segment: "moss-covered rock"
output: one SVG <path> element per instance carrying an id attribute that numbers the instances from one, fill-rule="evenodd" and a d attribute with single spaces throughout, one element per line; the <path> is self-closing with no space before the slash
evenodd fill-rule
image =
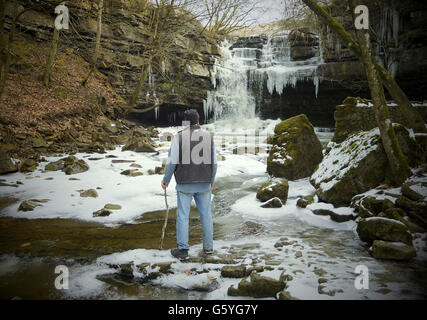
<path id="1" fill-rule="evenodd" d="M 318 164 L 322 159 L 322 146 L 314 131 L 313 127 L 306 115 L 302 114 L 283 121 L 276 125 L 274 131 L 274 135 L 271 140 L 273 145 L 267 160 L 267 170 L 270 175 L 277 177 L 283 177 L 292 180 L 306 177 L 311 175 Z"/>
<path id="2" fill-rule="evenodd" d="M 103 217 L 108 216 L 113 213 L 111 211 L 104 208 L 101 209 L 97 211 L 93 212 L 93 217 Z"/>
<path id="3" fill-rule="evenodd" d="M 266 208 L 278 208 L 282 207 L 282 203 L 280 199 L 276 197 L 275 197 L 271 199 L 262 204 L 261 207 Z"/>
<path id="4" fill-rule="evenodd" d="M 242 296 L 258 298 L 272 297 L 276 297 L 276 294 L 286 288 L 286 284 L 282 279 L 276 280 L 271 278 L 258 275 L 255 271 L 250 276 L 250 280 L 242 279 L 239 283 L 237 288 L 234 288 L 234 286 L 229 287 L 227 294 L 230 296 Z"/>
<path id="5" fill-rule="evenodd" d="M 122 149 L 122 151 L 146 152 L 156 152 L 155 148 L 150 142 L 147 138 L 143 137 L 136 136 L 133 136 L 126 144 Z"/>
<path id="6" fill-rule="evenodd" d="M 226 266 L 222 267 L 221 271 L 221 275 L 222 277 L 231 278 L 241 278 L 249 276 L 248 271 L 245 265 L 238 265 L 236 266 Z"/>
<path id="7" fill-rule="evenodd" d="M 124 175 L 131 177 L 134 177 L 141 176 L 144 174 L 141 172 L 137 170 L 139 169 L 128 169 L 123 171 L 122 170 L 121 174 Z"/>
<path id="8" fill-rule="evenodd" d="M 412 236 L 407 227 L 401 222 L 390 219 L 379 217 L 372 217 L 374 218 L 363 219 L 359 221 L 357 228 L 357 232 L 361 240 L 370 244 L 376 240 L 381 240 L 395 242 L 402 242 L 409 245 L 412 245 Z"/>
<path id="9" fill-rule="evenodd" d="M 279 198 L 283 205 L 284 204 L 285 204 L 287 200 L 289 188 L 289 185 L 287 180 L 282 180 L 278 181 L 271 181 L 266 183 L 259 188 L 256 195 L 257 199 L 258 199 L 263 202 L 267 201 L 276 197 Z"/>
<path id="10" fill-rule="evenodd" d="M 296 205 L 299 207 L 304 208 L 305 208 L 309 205 L 313 203 L 314 203 L 315 194 L 310 194 L 312 195 L 305 196 L 301 198 L 299 198 Z"/>
<path id="11" fill-rule="evenodd" d="M 70 156 L 63 159 L 60 159 L 64 161 L 64 167 L 63 171 L 68 175 L 76 174 L 84 172 L 89 170 L 89 166 L 88 165 L 84 160 L 76 158 L 75 156 Z"/>
<path id="12" fill-rule="evenodd" d="M 32 172 L 36 170 L 37 166 L 37 161 L 36 161 L 32 159 L 25 159 L 21 162 L 21 166 L 20 171 L 24 173 L 28 172 Z"/>
<path id="13" fill-rule="evenodd" d="M 418 224 L 424 228 L 427 228 L 427 204 L 423 201 L 418 202 L 411 200 L 408 198 L 404 196 L 399 196 L 395 202 L 396 206 L 404 210 L 408 215 L 411 218 Z"/>
<path id="14" fill-rule="evenodd" d="M 405 244 L 400 242 L 386 242 L 388 241 L 375 240 L 372 246 L 369 250 L 373 257 L 380 259 L 403 260 L 408 260 L 416 256 L 416 251 L 414 247 Z"/>
<path id="15" fill-rule="evenodd" d="M 33 211 L 36 207 L 41 206 L 42 206 L 42 204 L 47 202 L 49 200 L 45 199 L 41 200 L 35 199 L 29 199 L 31 200 L 26 200 L 21 203 L 18 209 L 18 211 Z"/>
<path id="16" fill-rule="evenodd" d="M 122 206 L 117 204 L 106 204 L 104 207 L 104 209 L 109 210 L 121 210 L 122 208 Z"/>
<path id="17" fill-rule="evenodd" d="M 330 216 L 331 219 L 336 222 L 344 222 L 348 221 L 356 219 L 354 218 L 356 217 L 352 214 L 340 214 L 332 210 L 324 209 L 316 209 L 312 211 L 315 215 Z"/>
<path id="18" fill-rule="evenodd" d="M 402 185 L 401 191 L 402 190 L 402 195 L 414 201 L 419 201 L 424 199 L 424 197 L 427 197 L 427 183 L 425 186 L 423 183 L 419 182 L 407 182 Z"/>
<path id="19" fill-rule="evenodd" d="M 96 190 L 94 189 L 90 189 L 83 191 L 80 193 L 80 197 L 90 197 L 94 198 L 98 197 L 98 194 Z"/>
<path id="20" fill-rule="evenodd" d="M 9 157 L 4 153 L 0 153 L 0 175 L 3 174 L 11 173 L 16 172 L 18 171 L 18 167 L 16 163 L 14 163 L 10 157 Z"/>
<path id="21" fill-rule="evenodd" d="M 425 231 L 422 227 L 410 221 L 405 218 L 407 215 L 404 210 L 403 210 L 399 208 L 390 208 L 381 213 L 377 216 L 396 220 L 401 222 L 406 225 L 411 232 L 417 233 L 421 233 Z"/>

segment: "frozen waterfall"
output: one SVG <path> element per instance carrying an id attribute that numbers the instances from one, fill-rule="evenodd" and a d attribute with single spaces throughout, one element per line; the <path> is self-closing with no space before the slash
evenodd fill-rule
<path id="1" fill-rule="evenodd" d="M 205 123 L 210 117 L 215 121 L 219 119 L 230 119 L 255 118 L 257 109 L 256 96 L 266 89 L 270 95 L 274 92 L 280 95 L 284 95 L 284 89 L 288 86 L 295 87 L 298 81 L 314 81 L 316 97 L 318 92 L 319 80 L 317 69 L 321 56 L 316 56 L 310 59 L 302 61 L 291 61 L 291 48 L 288 40 L 289 30 L 269 37 L 261 49 L 255 48 L 235 48 L 227 41 L 223 42 L 221 48 L 221 57 L 216 60 L 212 72 L 212 82 L 215 89 L 209 92 L 204 104 Z"/>

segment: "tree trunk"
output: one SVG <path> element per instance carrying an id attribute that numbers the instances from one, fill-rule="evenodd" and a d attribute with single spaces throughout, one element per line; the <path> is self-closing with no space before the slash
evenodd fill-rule
<path id="1" fill-rule="evenodd" d="M 92 73 L 95 71 L 99 54 L 101 42 L 102 28 L 102 20 L 103 4 L 103 0 L 99 0 L 98 7 L 98 15 L 97 32 L 95 48 L 94 55 L 93 55 L 91 63 L 89 72 L 84 81 L 83 80 L 83 85 L 87 84 Z"/>
<path id="2" fill-rule="evenodd" d="M 46 68 L 44 73 L 43 80 L 44 85 L 47 87 L 49 86 L 50 79 L 52 67 L 54 63 L 57 51 L 59 38 L 59 31 L 54 25 L 54 31 L 51 49 L 49 55 L 48 60 L 46 64 Z"/>
<path id="3" fill-rule="evenodd" d="M 135 89 L 128 103 L 130 107 L 134 107 L 135 106 L 140 94 L 145 81 L 146 81 L 151 65 L 152 58 L 151 53 L 150 55 L 147 59 L 143 64 L 141 70 L 141 74 Z"/>
<path id="4" fill-rule="evenodd" d="M 412 105 L 406 95 L 401 89 L 389 72 L 376 61 L 374 61 L 374 64 L 382 83 L 386 88 L 392 98 L 396 103 L 400 118 L 401 123 L 410 128 L 412 128 L 417 132 L 425 132 L 426 130 L 425 123 L 423 119 L 416 109 Z M 338 21 L 331 16 L 314 0 L 302 0 L 320 19 L 322 21 L 329 26 L 332 31 L 336 34 L 343 44 L 351 50 L 358 58 L 362 59 L 361 49 L 359 45 Z"/>
<path id="5" fill-rule="evenodd" d="M 400 185 L 412 174 L 406 159 L 403 154 L 399 144 L 390 118 L 389 111 L 385 97 L 383 87 L 375 66 L 375 58 L 372 52 L 372 46 L 369 35 L 369 30 L 356 30 L 356 34 L 359 44 L 361 55 L 361 59 L 365 67 L 366 74 L 369 85 L 374 106 L 375 115 L 381 136 L 383 146 L 388 159 L 391 175 L 392 183 L 395 185 Z"/>
<path id="6" fill-rule="evenodd" d="M 3 92 L 5 80 L 7 76 L 5 71 L 6 67 L 5 66 L 7 51 L 6 47 L 6 43 L 4 31 L 5 19 L 5 0 L 0 0 L 0 99 L 1 97 Z"/>

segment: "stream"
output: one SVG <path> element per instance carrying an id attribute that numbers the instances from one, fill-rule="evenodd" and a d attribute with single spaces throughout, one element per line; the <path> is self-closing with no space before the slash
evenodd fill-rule
<path id="1" fill-rule="evenodd" d="M 91 168 L 88 172 L 76 175 L 77 180 L 71 180 L 62 172 L 44 172 L 42 166 L 35 172 L 27 174 L 18 173 L 4 176 L 2 190 L 2 202 L 0 214 L 0 299 L 229 299 L 227 288 L 241 280 L 221 277 L 221 268 L 228 263 L 262 266 L 265 270 L 260 274 L 278 279 L 282 272 L 292 276 L 288 290 L 295 297 L 302 299 L 425 299 L 427 283 L 426 262 L 422 255 L 408 263 L 381 261 L 371 257 L 355 232 L 356 222 L 337 223 L 324 216 L 316 216 L 308 209 L 297 208 L 296 202 L 299 197 L 311 194 L 314 190 L 306 178 L 289 182 L 289 196 L 286 205 L 281 208 L 261 208 L 255 197 L 257 188 L 268 179 L 265 169 L 266 153 L 236 154 L 236 148 L 245 145 L 235 139 L 240 133 L 229 134 L 229 127 L 215 136 L 220 159 L 212 204 L 214 227 L 215 255 L 219 260 L 213 263 L 198 261 L 183 263 L 172 257 L 169 250 L 157 250 L 165 212 L 160 185 L 161 175 L 146 175 L 145 172 L 165 159 L 170 142 L 157 140 L 160 155 L 138 154 L 117 149 L 89 162 Z M 112 266 L 130 262 L 135 264 L 171 262 L 172 272 L 151 281 L 141 281 L 140 274 L 134 269 L 135 278 L 130 279 L 119 276 Z M 175 248 L 176 198 L 172 182 L 168 191 L 168 200 L 171 207 L 164 245 L 164 249 Z M 201 250 L 201 227 L 197 209 L 193 206 L 190 218 L 190 256 L 196 258 Z M 122 177 L 118 173 L 130 163 L 111 164 L 110 154 L 122 159 L 129 159 L 143 165 L 144 176 L 139 177 Z M 91 213 L 107 202 L 123 204 L 122 213 L 115 213 L 108 217 L 93 218 Z M 56 276 L 55 267 L 63 264 L 69 269 L 69 289 L 57 290 L 54 284 Z M 369 289 L 356 290 L 354 283 L 357 276 L 355 269 L 359 264 L 369 267 Z M 30 212 L 18 212 L 19 201 L 29 198 L 50 198 L 48 203 Z M 75 193 L 79 190 L 98 185 L 100 196 L 95 199 L 84 198 L 76 199 Z M 316 130 L 320 138 L 325 143 L 331 134 L 324 130 Z M 266 121 L 260 129 L 270 130 L 275 122 Z M 159 128 L 161 138 L 167 130 L 175 132 L 180 128 Z M 421 234 L 414 242 L 416 247 L 422 244 Z M 140 206 L 144 201 L 155 202 L 145 207 Z M 22 180 L 18 187 L 6 186 Z M 224 136 L 232 137 L 228 143 L 224 143 Z M 138 189 L 139 197 L 129 191 Z M 87 160 L 90 155 L 76 154 Z M 269 146 L 260 142 L 260 150 Z M 185 271 L 190 269 L 194 271 L 189 276 Z M 250 140 L 246 139 L 246 144 L 253 144 Z M 318 207 L 326 204 L 314 203 Z"/>

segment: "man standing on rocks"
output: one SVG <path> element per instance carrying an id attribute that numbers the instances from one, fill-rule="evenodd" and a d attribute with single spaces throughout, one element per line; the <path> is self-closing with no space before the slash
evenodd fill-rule
<path id="1" fill-rule="evenodd" d="M 172 141 L 166 165 L 165 172 L 161 185 L 164 190 L 167 188 L 173 174 L 175 175 L 178 207 L 176 226 L 177 248 L 171 250 L 171 254 L 178 259 L 187 259 L 189 246 L 188 242 L 190 205 L 193 197 L 200 214 L 203 230 L 203 250 L 205 254 L 213 254 L 213 225 L 211 213 L 211 191 L 214 187 L 214 183 L 217 167 L 217 162 L 214 143 L 211 135 L 200 128 L 199 119 L 199 113 L 194 109 L 185 111 L 183 124 L 188 126 L 177 134 Z"/>

